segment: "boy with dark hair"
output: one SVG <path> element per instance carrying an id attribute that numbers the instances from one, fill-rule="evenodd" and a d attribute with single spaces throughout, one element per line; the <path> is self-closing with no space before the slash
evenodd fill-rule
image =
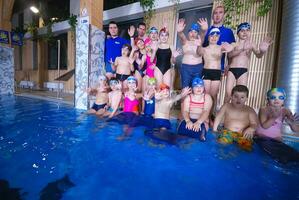
<path id="1" fill-rule="evenodd" d="M 122 82 L 122 87 L 123 89 L 126 88 L 126 80 L 131 74 L 131 73 L 134 69 L 132 62 L 129 56 L 132 49 L 132 47 L 128 44 L 124 44 L 122 47 L 121 52 L 121 56 L 117 57 L 116 58 L 114 63 L 111 59 L 110 62 L 113 70 L 116 71 L 116 78 Z"/>
<path id="2" fill-rule="evenodd" d="M 251 150 L 252 146 L 252 139 L 254 135 L 258 125 L 258 119 L 254 109 L 244 104 L 248 98 L 248 88 L 243 85 L 238 85 L 233 88 L 232 92 L 231 103 L 227 103 L 222 106 L 214 121 L 213 131 L 216 132 L 219 124 L 223 119 L 224 125 L 224 129 L 219 134 L 218 138 L 218 142 L 225 144 L 230 144 L 236 142 L 242 149 L 247 150 Z"/>

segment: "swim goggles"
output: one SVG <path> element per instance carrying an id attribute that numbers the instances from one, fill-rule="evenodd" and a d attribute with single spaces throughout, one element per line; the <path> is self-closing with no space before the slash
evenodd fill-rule
<path id="1" fill-rule="evenodd" d="M 116 80 L 110 80 L 109 83 L 110 86 L 119 84 L 120 83 Z"/>
<path id="2" fill-rule="evenodd" d="M 209 33 L 209 37 L 211 34 L 212 36 L 215 35 L 220 35 L 220 30 L 217 28 L 212 28 Z"/>
<path id="3" fill-rule="evenodd" d="M 158 33 L 158 29 L 155 27 L 151 27 L 148 32 L 151 33 Z"/>
<path id="4" fill-rule="evenodd" d="M 136 83 L 137 81 L 135 77 L 133 76 L 129 76 L 127 79 L 127 83 L 132 84 L 132 83 Z"/>
<path id="5" fill-rule="evenodd" d="M 251 25 L 247 22 L 245 22 L 240 24 L 239 24 L 237 28 L 237 33 L 238 35 L 239 31 L 244 30 L 250 30 L 251 29 Z"/>
<path id="6" fill-rule="evenodd" d="M 281 100 L 285 100 L 286 98 L 286 97 L 282 95 L 278 96 L 271 95 L 269 99 L 272 100 L 278 99 Z"/>

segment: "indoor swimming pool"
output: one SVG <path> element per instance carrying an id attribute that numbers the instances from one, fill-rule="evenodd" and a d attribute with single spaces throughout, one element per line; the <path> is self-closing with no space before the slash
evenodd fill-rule
<path id="1" fill-rule="evenodd" d="M 138 127 L 133 130 L 131 138 L 124 141 L 117 140 L 118 136 L 122 134 L 122 127 L 116 123 L 103 120 L 91 115 L 85 115 L 84 111 L 75 109 L 68 105 L 41 100 L 14 96 L 0 96 L 0 179 L 1 189 L 5 194 L 22 199 L 58 199 L 83 200 L 107 199 L 111 200 L 134 199 L 255 199 L 299 199 L 299 168 L 297 163 L 280 164 L 272 159 L 255 144 L 252 152 L 243 151 L 234 145 L 226 146 L 216 143 L 214 134 L 209 134 L 206 143 L 191 139 L 185 140 L 176 145 L 171 145 L 155 141 L 145 136 L 143 127 Z"/>

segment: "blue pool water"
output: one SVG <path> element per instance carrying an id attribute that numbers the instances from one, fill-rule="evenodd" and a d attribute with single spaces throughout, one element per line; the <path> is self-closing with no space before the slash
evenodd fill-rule
<path id="1" fill-rule="evenodd" d="M 77 110 L 67 105 L 40 100 L 10 96 L 0 96 L 0 180 L 7 182 L 10 189 L 17 188 L 23 199 L 46 199 L 59 188 L 60 194 L 53 199 L 104 199 L 228 199 L 299 199 L 299 170 L 298 165 L 294 164 L 283 165 L 274 161 L 255 145 L 253 152 L 244 152 L 233 145 L 225 146 L 216 143 L 213 135 L 209 133 L 207 142 L 203 143 L 192 140 L 187 140 L 176 146 L 158 143 L 144 136 L 142 127 L 133 130 L 133 136 L 128 140 L 118 142 L 117 138 L 122 132 L 122 127 L 115 123 L 107 123 L 94 116 L 83 115 L 81 110 Z"/>

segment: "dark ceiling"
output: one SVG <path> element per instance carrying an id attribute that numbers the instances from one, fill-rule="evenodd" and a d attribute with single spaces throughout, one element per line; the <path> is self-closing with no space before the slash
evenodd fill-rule
<path id="1" fill-rule="evenodd" d="M 28 8 L 31 6 L 35 6 L 36 7 L 40 10 L 40 14 L 45 21 L 46 21 L 54 17 L 60 19 L 58 20 L 63 20 L 69 17 L 70 13 L 69 8 L 70 7 L 69 0 L 15 0 L 14 6 L 13 9 L 13 13 L 19 13 Z"/>

